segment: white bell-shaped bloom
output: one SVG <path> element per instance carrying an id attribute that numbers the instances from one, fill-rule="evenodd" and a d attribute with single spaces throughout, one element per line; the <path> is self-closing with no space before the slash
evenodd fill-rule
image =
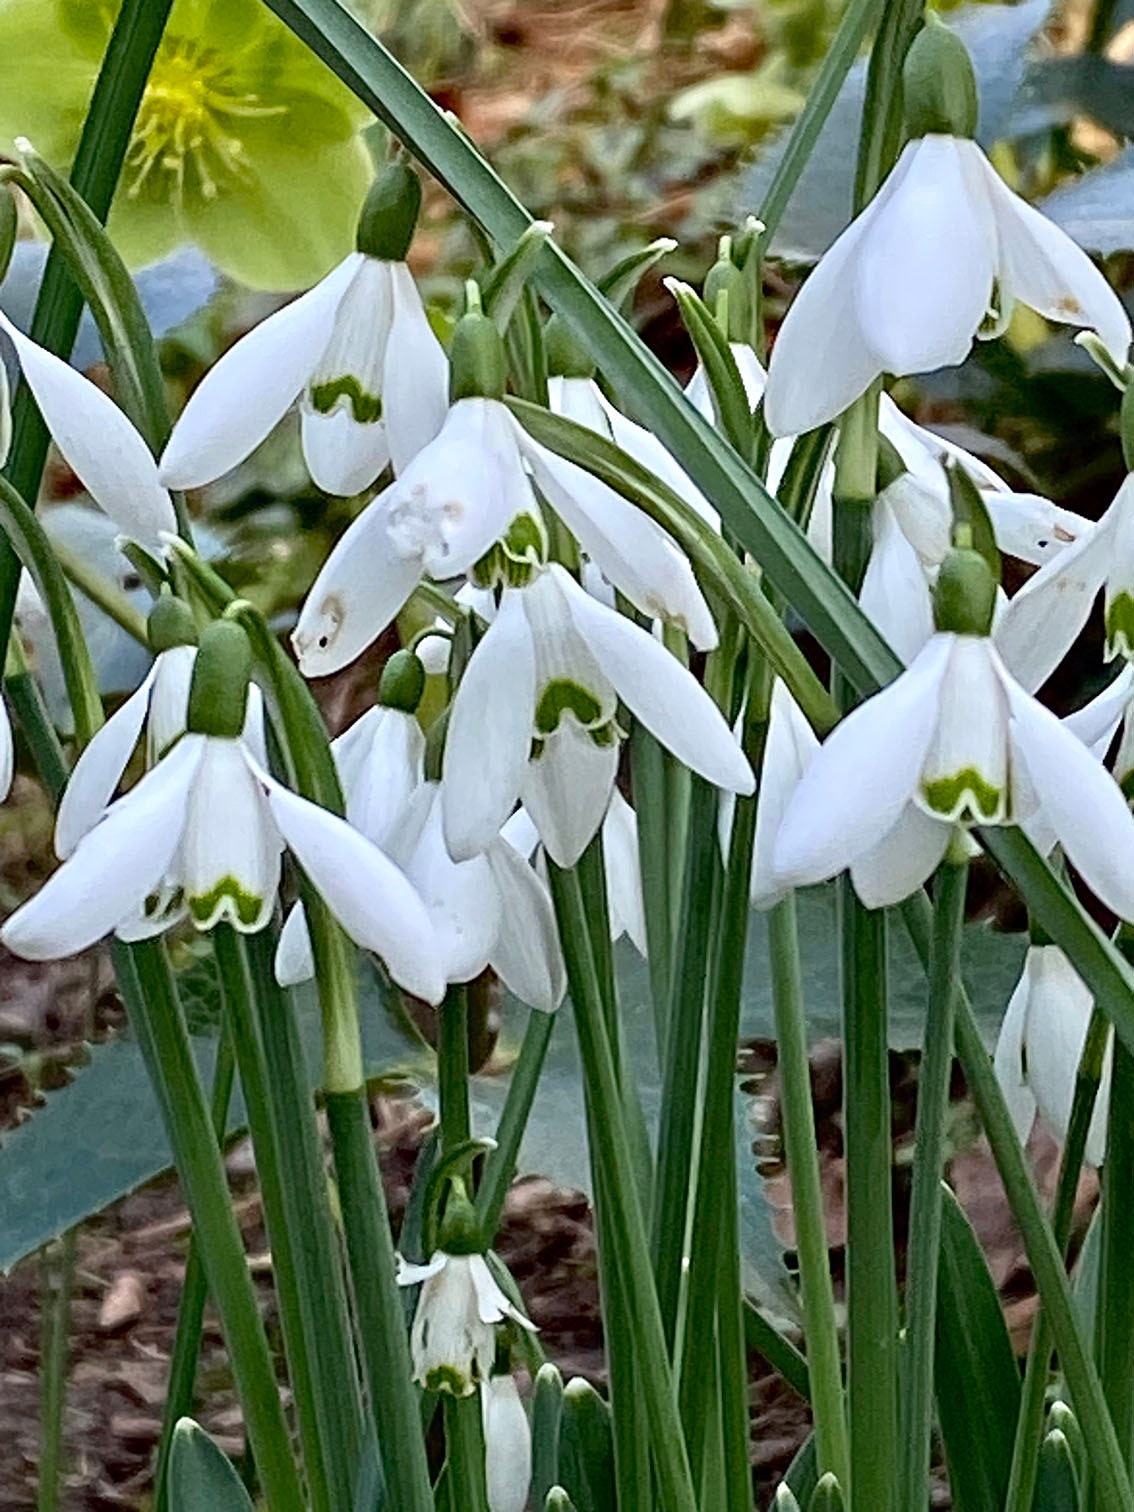
<path id="1" fill-rule="evenodd" d="M 560 866 L 573 866 L 603 821 L 613 788 L 621 736 L 615 721 L 618 698 L 675 756 L 708 781 L 729 791 L 752 792 L 752 772 L 716 705 L 692 675 L 657 640 L 623 616 L 592 598 L 563 568 L 553 563 L 522 588 L 505 589 L 497 617 L 473 653 L 452 705 L 443 766 L 443 810 L 446 841 L 453 857 L 463 860 L 482 851 L 499 832 L 519 797 L 525 804 L 552 859 Z"/>
<path id="2" fill-rule="evenodd" d="M 932 133 L 909 142 L 880 192 L 824 255 L 790 307 L 772 353 L 765 395 L 765 417 L 773 436 L 802 433 L 837 417 L 882 374 L 915 374 L 962 362 L 991 313 L 1003 322 L 1018 301 L 1054 321 L 1095 329 L 1117 366 L 1124 366 L 1132 332 L 1121 303 L 1102 275 L 1068 236 L 1007 188 L 976 142 Z"/>
<path id="3" fill-rule="evenodd" d="M 897 902 L 921 885 L 942 860 L 955 823 L 1013 824 L 1052 833 L 1088 885 L 1111 911 L 1126 919 L 1134 909 L 1134 822 L 1120 788 L 1079 739 L 1014 681 L 989 639 L 938 631 L 903 675 L 845 717 L 811 760 L 782 817 L 774 849 L 774 872 L 780 886 L 797 886 L 830 878 L 849 866 L 858 894 L 872 907 Z"/>
<path id="4" fill-rule="evenodd" d="M 1093 997 L 1062 951 L 1053 944 L 1028 948 L 1023 973 L 1010 999 L 996 1047 L 993 1065 L 1020 1140 L 1026 1140 L 1036 1117 L 1061 1144 L 1066 1140 L 1074 1097 L 1077 1073 L 1092 1013 Z M 1104 1160 L 1112 1051 L 1108 1043 L 1102 1078 L 1087 1138 L 1085 1156 L 1087 1163 L 1097 1168 Z"/>
<path id="5" fill-rule="evenodd" d="M 422 1285 L 411 1330 L 411 1349 L 415 1381 L 425 1389 L 461 1397 L 472 1395 L 478 1384 L 489 1380 L 496 1355 L 495 1327 L 507 1319 L 530 1331 L 536 1331 L 528 1318 L 514 1306 L 494 1279 L 484 1254 L 451 1254 L 438 1249 L 425 1264 L 412 1264 L 399 1257 L 398 1285 Z"/>
<path id="6" fill-rule="evenodd" d="M 350 496 L 370 486 L 389 461 L 398 473 L 439 433 L 448 407 L 448 362 L 428 320 L 408 266 L 353 252 L 312 289 L 255 327 L 226 353 L 196 388 L 175 426 L 161 460 L 161 475 L 167 486 L 183 489 L 208 484 L 240 463 L 266 438 L 296 401 L 300 402 L 303 453 L 314 482 L 329 493 Z"/>
<path id="7" fill-rule="evenodd" d="M 532 1432 L 514 1377 L 510 1374 L 492 1376 L 480 1386 L 485 1454 L 485 1477 L 489 1512 L 523 1512 L 527 1505 L 532 1473 Z"/>
<path id="8" fill-rule="evenodd" d="M 14 739 L 11 721 L 6 702 L 0 696 L 0 802 L 4 801 L 9 795 L 14 777 L 15 765 Z"/>
<path id="9" fill-rule="evenodd" d="M 159 546 L 163 532 L 176 531 L 176 517 L 169 493 L 159 480 L 158 467 L 145 441 L 124 412 L 96 385 L 64 361 L 23 334 L 0 311 L 0 328 L 11 342 L 24 377 L 58 450 L 95 502 L 129 537 L 151 547 Z"/>
<path id="10" fill-rule="evenodd" d="M 534 442 L 499 400 L 469 396 L 452 405 L 440 434 L 358 517 L 339 540 L 315 582 L 302 609 L 293 639 L 303 672 L 310 676 L 326 675 L 349 663 L 390 623 L 424 575 L 445 580 L 470 571 L 515 522 L 541 521 L 532 479 L 591 560 L 640 611 L 682 627 L 701 650 L 716 645 L 715 624 L 688 561 L 671 537 L 634 505 L 579 466 Z"/>
<path id="11" fill-rule="evenodd" d="M 7 920 L 0 936 L 11 951 L 28 959 L 53 959 L 78 953 L 113 930 L 135 940 L 161 931 L 186 914 L 202 931 L 222 920 L 247 933 L 266 926 L 276 901 L 283 848 L 287 845 L 352 940 L 384 959 L 393 978 L 416 995 L 438 1003 L 445 992 L 434 930 L 423 902 L 401 871 L 384 853 L 344 821 L 282 787 L 263 770 L 245 741 L 188 733 L 126 795 L 113 803 L 39 892 Z"/>
<path id="12" fill-rule="evenodd" d="M 104 815 L 144 731 L 146 767 L 153 767 L 186 731 L 189 693 L 197 652 L 194 646 L 181 645 L 159 652 L 142 683 L 97 732 L 83 750 L 69 778 L 56 818 L 55 849 L 61 860 L 71 855 L 80 841 Z M 261 765 L 267 765 L 262 693 L 255 684 L 249 685 L 248 712 L 243 735 Z"/>
<path id="13" fill-rule="evenodd" d="M 1038 688 L 1057 667 L 1084 626 L 1099 592 L 1103 592 L 1107 658 L 1119 655 L 1134 660 L 1134 475 L 1127 476 L 1106 513 L 1074 542 L 1032 576 L 1014 596 L 997 631 L 998 644 L 1021 682 L 1030 689 Z"/>

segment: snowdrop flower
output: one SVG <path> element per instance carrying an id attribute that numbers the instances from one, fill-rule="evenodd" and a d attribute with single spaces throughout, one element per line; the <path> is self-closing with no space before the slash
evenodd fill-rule
<path id="1" fill-rule="evenodd" d="M 1078 1070 L 1092 1013 L 1093 997 L 1061 950 L 1053 944 L 1028 948 L 1023 973 L 1012 995 L 1000 1031 L 994 1058 L 995 1070 L 1020 1140 L 1026 1140 L 1036 1117 L 1062 1143 L 1066 1141 Z M 1103 1074 L 1088 1134 L 1085 1155 L 1087 1163 L 1097 1168 L 1104 1160 L 1112 1051 L 1108 1042 L 1103 1068 Z"/>
<path id="2" fill-rule="evenodd" d="M 349 663 L 391 622 L 423 576 L 444 579 L 472 571 L 481 584 L 494 565 L 505 565 L 513 582 L 522 579 L 542 552 L 544 531 L 533 480 L 584 551 L 642 613 L 680 625 L 701 650 L 716 644 L 716 628 L 688 561 L 671 537 L 626 499 L 579 466 L 534 442 L 503 403 L 504 361 L 499 335 L 486 317 L 475 312 L 462 318 L 453 337 L 452 406 L 440 433 L 358 517 L 336 545 L 307 597 L 292 639 L 303 671 L 308 676 L 326 675 Z"/>
<path id="3" fill-rule="evenodd" d="M 968 71 L 972 107 L 967 119 L 950 119 L 948 110 L 925 109 L 914 99 L 920 118 L 910 122 L 911 138 L 878 195 L 826 252 L 789 309 L 772 353 L 765 397 L 765 417 L 773 436 L 801 433 L 836 418 L 881 375 L 922 373 L 962 362 L 992 316 L 993 335 L 1002 329 L 1018 301 L 1051 320 L 1095 330 L 1118 367 L 1124 366 L 1132 332 L 1121 303 L 1100 272 L 1066 234 L 1008 189 L 971 136 L 977 99 L 967 56 L 947 62 Z M 911 50 L 906 70 L 929 64 L 921 79 L 932 87 L 943 75 L 941 54 L 961 45 L 944 27 L 926 27 Z"/>
<path id="4" fill-rule="evenodd" d="M 303 453 L 314 482 L 328 493 L 351 496 L 369 486 L 390 461 L 397 473 L 439 432 L 447 410 L 448 365 L 404 258 L 414 230 L 421 194 L 419 181 L 406 164 L 392 164 L 377 178 L 359 222 L 358 248 L 311 290 L 257 326 L 228 351 L 203 379 L 177 422 L 161 460 L 162 477 L 169 486 L 185 489 L 211 482 L 251 454 L 299 399 Z"/>
<path id="5" fill-rule="evenodd" d="M 523 1512 L 527 1505 L 532 1473 L 532 1432 L 514 1377 L 507 1373 L 490 1376 L 481 1386 L 481 1399 L 485 1453 L 485 1476 L 489 1512 Z"/>
<path id="6" fill-rule="evenodd" d="M 1039 688 L 1063 658 L 1082 629 L 1100 592 L 1104 594 L 1104 618 L 1107 657 L 1134 659 L 1134 473 L 1126 478 L 1104 516 L 1080 535 L 1076 542 L 1035 573 L 1014 596 L 998 630 L 998 642 L 1021 682 L 1030 689 Z"/>
<path id="7" fill-rule="evenodd" d="M 1093 891 L 1114 913 L 1127 918 L 1134 907 L 1134 822 L 1120 789 L 1082 743 L 1013 679 L 988 636 L 994 588 L 991 574 L 974 552 L 957 553 L 943 564 L 937 603 L 939 628 L 903 675 L 845 717 L 811 760 L 782 817 L 774 849 L 774 871 L 779 886 L 797 886 L 830 878 L 849 866 L 858 893 L 870 907 L 897 902 L 923 883 L 942 860 L 956 823 L 1018 824 L 1027 832 L 1037 826 L 1050 831 Z M 981 602 L 946 604 L 956 586 L 976 588 Z"/>
<path id="8" fill-rule="evenodd" d="M 169 493 L 159 480 L 158 467 L 145 441 L 123 411 L 98 387 L 66 362 L 28 338 L 0 311 L 0 328 L 11 342 L 24 377 L 58 450 L 95 502 L 129 537 L 153 548 L 159 545 L 162 533 L 176 531 L 176 517 Z"/>
<path id="9" fill-rule="evenodd" d="M 603 821 L 613 789 L 621 737 L 615 718 L 619 698 L 673 755 L 709 781 L 730 791 L 752 792 L 752 772 L 716 705 L 692 675 L 654 637 L 586 593 L 561 566 L 554 564 L 537 572 L 523 588 L 505 588 L 497 617 L 473 653 L 452 704 L 443 765 L 443 814 L 446 843 L 456 860 L 479 854 L 497 834 L 519 798 L 527 808 L 552 859 L 560 866 L 573 866 Z M 486 733 L 492 742 L 492 761 L 485 760 Z"/>
<path id="10" fill-rule="evenodd" d="M 496 1326 L 507 1319 L 532 1332 L 535 1326 L 508 1298 L 495 1280 L 483 1253 L 454 1253 L 439 1248 L 424 1265 L 411 1264 L 399 1257 L 398 1284 L 404 1286 L 423 1284 L 410 1333 L 415 1381 L 425 1389 L 461 1397 L 471 1395 L 479 1382 L 488 1382 L 496 1355 Z"/>
<path id="11" fill-rule="evenodd" d="M 246 712 L 247 659 L 243 678 L 229 679 L 229 669 L 249 653 L 239 628 L 222 620 L 203 634 L 189 700 L 189 730 L 128 794 L 113 803 L 36 896 L 9 917 L 0 938 L 16 955 L 36 960 L 61 958 L 83 950 L 112 930 L 130 940 L 154 935 L 185 915 L 202 931 L 223 920 L 245 933 L 265 927 L 277 898 L 282 850 L 288 846 L 345 930 L 359 945 L 383 957 L 394 979 L 418 996 L 437 1003 L 445 993 L 433 928 L 422 900 L 394 863 L 346 822 L 287 790 L 269 776 L 240 735 Z"/>

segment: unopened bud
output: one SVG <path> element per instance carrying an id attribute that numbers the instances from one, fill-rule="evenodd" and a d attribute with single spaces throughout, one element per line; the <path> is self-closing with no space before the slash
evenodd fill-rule
<path id="1" fill-rule="evenodd" d="M 401 649 L 389 657 L 382 671 L 379 684 L 378 704 L 410 714 L 416 713 L 424 691 L 426 674 L 424 666 L 419 656 L 411 650 Z"/>
<path id="2" fill-rule="evenodd" d="M 549 375 L 554 376 L 590 378 L 595 374 L 595 365 L 585 349 L 559 315 L 553 313 L 544 332 L 545 350 Z"/>
<path id="3" fill-rule="evenodd" d="M 821 1477 L 812 1495 L 807 1512 L 844 1512 L 845 1502 L 839 1482 L 832 1472 L 827 1472 Z"/>
<path id="4" fill-rule="evenodd" d="M 948 552 L 940 568 L 933 598 L 935 625 L 938 631 L 983 637 L 990 634 L 995 606 L 997 584 L 993 573 L 985 557 L 975 549 L 955 547 Z"/>
<path id="5" fill-rule="evenodd" d="M 928 13 L 926 22 L 909 48 L 903 70 L 904 102 L 906 126 L 911 137 L 939 134 L 971 139 L 975 134 L 979 106 L 976 82 L 971 59 L 963 40 L 950 28 Z"/>
<path id="6" fill-rule="evenodd" d="M 799 1503 L 794 1493 L 786 1483 L 781 1482 L 776 1491 L 772 1504 L 772 1512 L 800 1512 Z"/>
<path id="7" fill-rule="evenodd" d="M 384 261 L 400 262 L 405 260 L 415 230 L 422 197 L 421 183 L 414 171 L 406 161 L 396 161 L 385 166 L 376 177 L 364 203 L 357 226 L 356 244 L 359 251 L 370 257 Z"/>
<path id="8" fill-rule="evenodd" d="M 0 183 L 0 282 L 4 279 L 8 271 L 18 234 L 18 213 L 15 198 L 8 183 Z"/>
<path id="9" fill-rule="evenodd" d="M 723 333 L 728 341 L 740 342 L 749 339 L 751 324 L 751 292 L 749 282 L 730 257 L 718 258 L 705 277 L 703 296 L 705 304 L 722 325 Z M 725 317 L 721 322 L 722 311 Z"/>
<path id="10" fill-rule="evenodd" d="M 184 601 L 165 590 L 152 606 L 147 619 L 147 638 L 152 652 L 158 654 L 178 646 L 197 644 L 197 629 L 192 612 Z"/>
<path id="11" fill-rule="evenodd" d="M 453 403 L 468 397 L 503 398 L 507 384 L 507 364 L 503 341 L 492 320 L 478 309 L 470 309 L 458 322 L 455 328 L 450 353 L 450 399 Z"/>
<path id="12" fill-rule="evenodd" d="M 232 620 L 221 619 L 212 623 L 202 632 L 190 688 L 187 727 L 192 732 L 220 738 L 237 739 L 244 727 L 252 660 L 251 646 L 244 630 Z"/>
<path id="13" fill-rule="evenodd" d="M 544 1503 L 544 1512 L 576 1512 L 575 1506 L 565 1490 L 559 1486 L 554 1486 L 549 1491 Z"/>

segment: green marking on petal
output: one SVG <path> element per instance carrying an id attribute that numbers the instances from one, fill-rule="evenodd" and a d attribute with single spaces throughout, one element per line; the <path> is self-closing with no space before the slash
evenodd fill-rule
<path id="1" fill-rule="evenodd" d="M 187 897 L 188 907 L 195 922 L 201 927 L 206 927 L 225 915 L 232 916 L 237 924 L 250 928 L 256 924 L 262 912 L 264 899 L 248 892 L 234 876 L 227 875 L 221 879 L 206 893 Z"/>
<path id="2" fill-rule="evenodd" d="M 929 809 L 944 818 L 958 818 L 967 812 L 977 822 L 997 822 L 1002 819 L 1004 808 L 1004 792 L 988 782 L 971 766 L 953 777 L 939 778 L 923 784 L 922 792 Z"/>
<path id="3" fill-rule="evenodd" d="M 1134 596 L 1123 590 L 1107 603 L 1105 614 L 1106 653 L 1108 658 L 1121 654 L 1128 659 L 1134 659 Z"/>
<path id="4" fill-rule="evenodd" d="M 541 516 L 530 511 L 515 516 L 505 534 L 493 544 L 474 566 L 470 574 L 476 586 L 487 589 L 502 586 L 517 588 L 528 586 L 539 571 L 547 564 L 549 547 L 546 529 Z"/>
<path id="5" fill-rule="evenodd" d="M 556 730 L 563 715 L 567 712 L 571 712 L 582 726 L 589 727 L 596 724 L 602 717 L 602 708 L 599 699 L 576 683 L 566 679 L 557 679 L 546 685 L 540 697 L 535 714 L 535 728 L 544 738 Z"/>
<path id="6" fill-rule="evenodd" d="M 321 414 L 329 414 L 334 410 L 340 399 L 346 399 L 355 421 L 364 425 L 380 420 L 382 413 L 382 402 L 380 396 L 370 394 L 363 389 L 358 379 L 351 374 L 311 386 L 310 397 L 313 408 Z"/>
<path id="7" fill-rule="evenodd" d="M 438 1365 L 426 1372 L 424 1379 L 425 1389 L 437 1394 L 446 1393 L 456 1397 L 464 1397 L 472 1394 L 474 1387 L 472 1379 L 457 1368 L 449 1365 Z"/>

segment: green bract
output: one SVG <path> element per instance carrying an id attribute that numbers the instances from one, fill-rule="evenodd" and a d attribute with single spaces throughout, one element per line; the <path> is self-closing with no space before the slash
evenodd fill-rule
<path id="1" fill-rule="evenodd" d="M 222 271 L 253 287 L 278 290 L 306 287 L 352 250 L 358 213 L 371 182 L 373 164 L 359 132 L 369 114 L 258 0 L 176 0 L 138 114 L 110 224 L 112 238 L 132 267 L 152 262 L 186 241 L 197 243 Z M 117 7 L 102 0 L 0 0 L 0 151 L 11 152 L 17 137 L 27 137 L 44 157 L 59 167 L 71 162 Z"/>

